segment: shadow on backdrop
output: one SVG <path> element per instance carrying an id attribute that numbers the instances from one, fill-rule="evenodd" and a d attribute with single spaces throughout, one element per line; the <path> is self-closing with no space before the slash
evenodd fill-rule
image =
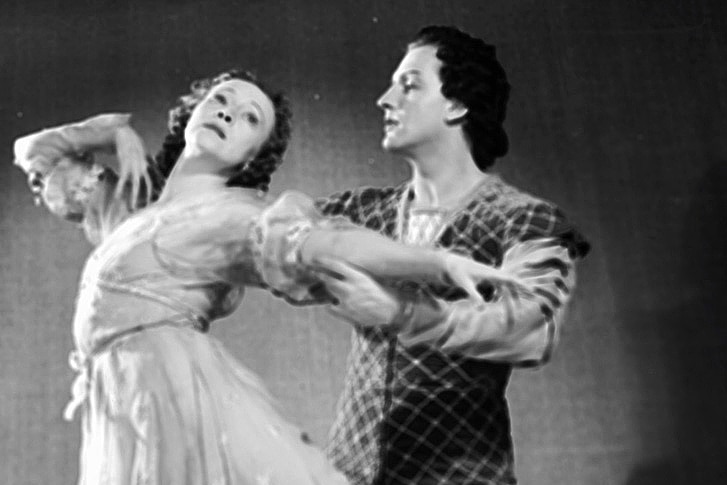
<path id="1" fill-rule="evenodd" d="M 672 412 L 673 440 L 676 444 L 676 456 L 667 456 L 636 467 L 631 473 L 626 485 L 688 484 L 717 485 L 727 483 L 727 350 L 727 327 L 724 320 L 727 310 L 725 275 L 724 221 L 727 204 L 727 160 L 712 166 L 704 175 L 690 197 L 679 253 L 672 255 L 672 263 L 680 287 L 673 290 L 684 297 L 676 299 L 679 304 L 661 311 L 638 315 L 629 323 L 634 326 L 643 325 L 657 329 L 663 341 L 669 393 L 667 402 L 673 406 Z M 657 436 L 647 428 L 648 419 L 642 430 L 642 437 Z"/>

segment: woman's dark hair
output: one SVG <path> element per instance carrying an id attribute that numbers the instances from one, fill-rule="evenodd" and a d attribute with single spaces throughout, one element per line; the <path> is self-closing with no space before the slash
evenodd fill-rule
<path id="1" fill-rule="evenodd" d="M 439 75 L 442 82 L 441 92 L 445 98 L 462 103 L 468 110 L 461 123 L 473 157 L 478 168 L 484 171 L 493 164 L 496 158 L 506 154 L 509 147 L 508 137 L 503 127 L 510 88 L 505 71 L 497 59 L 495 47 L 454 27 L 446 26 L 427 26 L 420 30 L 409 45 L 409 48 L 429 45 L 437 48 L 436 56 L 442 63 Z"/>
<path id="2" fill-rule="evenodd" d="M 185 147 L 184 130 L 195 107 L 215 85 L 233 79 L 239 79 L 255 84 L 271 99 L 275 112 L 275 122 L 271 134 L 253 159 L 245 163 L 241 163 L 239 169 L 229 179 L 226 185 L 250 188 L 267 191 L 271 180 L 271 175 L 280 165 L 291 135 L 291 112 L 288 100 L 282 93 L 270 91 L 249 72 L 240 70 L 229 70 L 213 78 L 208 78 L 195 81 L 191 84 L 190 93 L 179 98 L 176 106 L 170 110 L 168 120 L 168 132 L 164 139 L 162 147 L 155 157 L 156 167 L 161 176 L 165 181 Z"/>

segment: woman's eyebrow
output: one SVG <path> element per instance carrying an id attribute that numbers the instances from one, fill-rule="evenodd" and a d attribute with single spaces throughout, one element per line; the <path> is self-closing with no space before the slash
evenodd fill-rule
<path id="1" fill-rule="evenodd" d="M 254 106 L 258 112 L 259 115 L 262 121 L 265 122 L 265 116 L 263 111 L 261 107 L 258 102 L 257 102 L 253 100 L 249 102 L 251 103 L 250 104 Z"/>
<path id="2" fill-rule="evenodd" d="M 260 118 L 263 122 L 266 120 L 264 111 L 259 103 L 253 99 L 249 99 L 251 100 L 243 102 L 253 106 L 257 111 Z M 228 94 L 234 97 L 239 95 L 237 90 L 232 87 L 228 86 L 228 87 L 219 88 L 218 92 L 223 92 Z"/>

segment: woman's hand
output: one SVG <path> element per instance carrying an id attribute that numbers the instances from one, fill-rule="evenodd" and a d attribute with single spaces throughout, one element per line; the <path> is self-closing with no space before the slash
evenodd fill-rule
<path id="1" fill-rule="evenodd" d="M 479 301 L 482 297 L 477 289 L 477 285 L 483 282 L 488 282 L 497 287 L 506 289 L 514 295 L 523 294 L 529 294 L 531 291 L 513 276 L 497 268 L 480 263 L 468 258 L 454 253 L 444 252 L 442 256 L 445 282 L 461 288 L 468 294 L 470 298 Z"/>
<path id="2" fill-rule="evenodd" d="M 148 172 L 146 156 L 142 141 L 129 124 L 130 115 L 122 113 L 106 113 L 91 117 L 80 122 L 66 124 L 32 133 L 16 140 L 14 147 L 16 164 L 28 174 L 31 189 L 36 195 L 42 191 L 42 182 L 62 159 L 73 161 L 86 165 L 92 165 L 97 154 L 116 154 L 116 157 L 98 157 L 98 164 L 115 172 L 119 178 L 117 186 L 116 196 L 121 197 L 129 185 L 129 202 L 133 209 L 150 203 L 153 187 L 151 177 Z M 140 202 L 140 194 L 144 197 Z"/>
<path id="3" fill-rule="evenodd" d="M 115 172 L 118 177 L 115 196 L 120 199 L 129 185 L 129 202 L 132 209 L 148 205 L 151 200 L 153 187 L 151 177 L 148 172 L 148 167 L 145 150 L 142 140 L 130 125 L 131 115 L 124 113 L 104 113 L 87 119 L 78 124 L 72 125 L 73 131 L 69 130 L 68 135 L 76 138 L 81 150 L 91 153 L 97 152 L 104 153 L 115 152 L 116 156 L 115 163 L 105 163 L 100 159 L 100 163 Z M 139 200 L 140 193 L 145 199 Z"/>
<path id="4" fill-rule="evenodd" d="M 400 311 L 401 304 L 393 292 L 379 284 L 368 274 L 342 261 L 330 258 L 318 258 L 315 263 L 319 278 L 325 285 L 327 291 L 336 299 L 336 303 L 329 307 L 329 311 L 334 315 L 351 323 L 365 327 L 387 326 L 393 324 Z"/>
<path id="5" fill-rule="evenodd" d="M 130 195 L 129 200 L 133 210 L 148 205 L 151 201 L 153 190 L 152 180 L 148 170 L 148 165 L 143 144 L 136 132 L 129 125 L 122 125 L 117 128 L 115 133 L 116 153 L 118 160 L 118 179 L 115 196 L 120 197 L 128 184 L 130 188 Z M 144 199 L 139 200 L 140 193 Z"/>

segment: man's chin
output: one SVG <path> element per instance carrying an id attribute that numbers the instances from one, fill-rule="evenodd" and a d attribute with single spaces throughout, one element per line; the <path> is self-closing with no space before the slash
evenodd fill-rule
<path id="1" fill-rule="evenodd" d="M 400 143 L 390 137 L 385 136 L 381 141 L 381 145 L 382 149 L 388 152 L 395 153 L 399 152 L 402 148 Z"/>

